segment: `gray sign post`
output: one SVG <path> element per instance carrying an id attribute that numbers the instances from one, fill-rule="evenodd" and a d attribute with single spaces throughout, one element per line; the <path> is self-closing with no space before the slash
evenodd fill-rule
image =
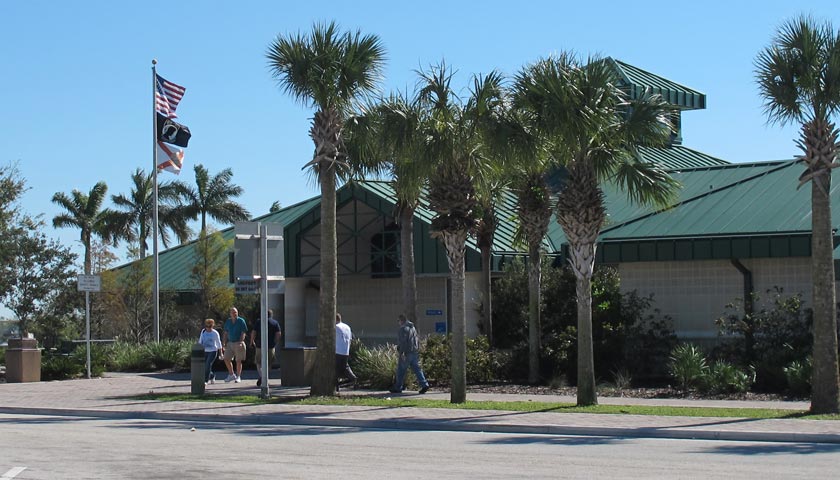
<path id="1" fill-rule="evenodd" d="M 275 223 L 263 224 L 259 222 L 236 222 L 235 227 L 234 254 L 234 274 L 237 282 L 259 280 L 259 290 L 261 297 L 261 320 L 260 325 L 261 347 L 261 368 L 262 372 L 260 398 L 270 398 L 269 388 L 268 337 L 268 281 L 278 281 L 282 284 L 285 280 L 284 273 L 283 226 Z"/>
<path id="2" fill-rule="evenodd" d="M 77 282 L 77 291 L 85 291 L 86 307 L 86 363 L 87 369 L 86 376 L 87 380 L 91 378 L 91 344 L 90 321 L 90 292 L 99 292 L 101 289 L 101 275 L 79 275 Z"/>

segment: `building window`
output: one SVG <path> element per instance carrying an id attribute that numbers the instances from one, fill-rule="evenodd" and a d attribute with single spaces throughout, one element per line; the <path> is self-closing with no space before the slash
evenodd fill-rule
<path id="1" fill-rule="evenodd" d="M 371 274 L 372 278 L 390 278 L 399 277 L 401 272 L 400 259 L 400 232 L 399 228 L 394 222 L 385 227 L 384 231 L 373 235 L 370 242 L 371 262 Z"/>

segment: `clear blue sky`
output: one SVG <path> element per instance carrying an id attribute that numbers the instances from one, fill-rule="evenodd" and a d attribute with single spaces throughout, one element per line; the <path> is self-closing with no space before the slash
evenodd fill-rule
<path id="1" fill-rule="evenodd" d="M 181 176 L 161 172 L 160 180 L 178 179 L 194 183 L 193 166 L 202 162 L 213 174 L 229 166 L 245 192 L 240 200 L 254 216 L 266 213 L 274 200 L 286 207 L 318 194 L 316 185 L 301 166 L 311 159 L 313 147 L 307 133 L 312 112 L 279 91 L 266 66 L 265 49 L 278 34 L 309 30 L 313 22 L 336 19 L 343 27 L 380 35 L 388 54 L 383 90 L 414 88 L 415 70 L 443 60 L 460 71 L 455 84 L 466 86 L 470 75 L 497 69 L 511 76 L 523 65 L 560 50 L 611 56 L 706 93 L 708 108 L 683 115 L 684 145 L 735 163 L 789 158 L 798 153 L 794 143 L 797 128 L 766 125 L 753 75 L 753 59 L 783 20 L 807 12 L 840 28 L 840 2 L 833 0 L 808 1 L 598 2 L 523 1 L 441 2 L 283 2 L 275 1 L 201 2 L 45 1 L 0 1 L 0 57 L 4 64 L 0 85 L 4 114 L 0 118 L 0 163 L 17 162 L 31 190 L 24 196 L 24 207 L 31 215 L 43 214 L 48 223 L 60 211 L 49 201 L 55 192 L 88 191 L 97 181 L 106 181 L 110 195 L 130 192 L 130 176 L 136 168 L 152 169 L 151 60 L 156 57 L 160 75 L 188 88 L 178 110 L 179 118 L 193 133 Z M 51 234 L 81 254 L 77 230 L 50 230 Z"/>

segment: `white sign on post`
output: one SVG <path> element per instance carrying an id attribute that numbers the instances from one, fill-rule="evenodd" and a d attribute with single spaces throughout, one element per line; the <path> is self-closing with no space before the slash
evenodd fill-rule
<path id="1" fill-rule="evenodd" d="M 101 292 L 101 275 L 83 275 L 78 275 L 77 291 L 94 292 Z"/>

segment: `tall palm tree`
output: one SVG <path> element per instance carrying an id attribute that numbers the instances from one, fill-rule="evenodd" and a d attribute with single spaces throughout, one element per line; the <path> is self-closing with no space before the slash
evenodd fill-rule
<path id="1" fill-rule="evenodd" d="M 143 170 L 138 168 L 132 175 L 133 188 L 128 196 L 122 194 L 111 196 L 115 208 L 104 210 L 103 215 L 112 230 L 115 244 L 122 239 L 131 242 L 138 242 L 140 259 L 145 258 L 148 247 L 147 240 L 153 230 L 154 200 L 153 196 L 154 180 L 151 174 L 147 175 Z M 168 247 L 170 240 L 170 230 L 180 243 L 188 240 L 191 234 L 186 219 L 177 205 L 179 195 L 172 183 L 166 182 L 158 185 L 158 231 L 164 246 Z"/>
<path id="2" fill-rule="evenodd" d="M 80 229 L 80 240 L 85 249 L 84 258 L 84 273 L 87 275 L 91 274 L 91 268 L 92 238 L 94 234 L 106 239 L 111 235 L 108 231 L 109 224 L 105 222 L 105 216 L 101 208 L 107 192 L 107 186 L 105 182 L 97 182 L 87 194 L 74 189 L 69 196 L 62 192 L 55 193 L 51 201 L 64 208 L 65 212 L 55 216 L 52 221 L 54 228 L 74 227 Z"/>
<path id="3" fill-rule="evenodd" d="M 557 220 L 563 229 L 569 245 L 569 261 L 575 274 L 578 324 L 578 369 L 577 402 L 580 406 L 597 404 L 592 338 L 591 281 L 594 265 L 596 241 L 606 216 L 602 182 L 615 182 L 635 203 L 665 205 L 673 198 L 679 184 L 656 165 L 643 162 L 637 150 L 638 146 L 665 146 L 670 134 L 669 107 L 660 96 L 646 93 L 632 100 L 616 86 L 618 80 L 615 69 L 608 59 L 591 58 L 583 65 L 573 53 L 563 52 L 557 56 L 541 60 L 525 68 L 520 74 L 517 82 L 519 93 L 531 124 L 554 159 L 566 167 L 568 178 L 559 194 L 556 207 Z"/>
<path id="4" fill-rule="evenodd" d="M 201 219 L 201 232 L 206 232 L 206 216 L 225 224 L 232 224 L 237 221 L 245 221 L 249 219 L 250 215 L 246 208 L 231 199 L 240 196 L 243 192 L 243 188 L 230 182 L 234 173 L 230 168 L 226 168 L 211 177 L 207 169 L 201 164 L 197 164 L 194 168 L 196 184 L 194 188 L 182 182 L 175 181 L 172 185 L 182 200 L 181 214 L 189 220 Z"/>
<path id="5" fill-rule="evenodd" d="M 355 167 L 360 168 L 360 175 L 379 174 L 389 174 L 396 197 L 395 216 L 400 227 L 400 255 L 404 313 L 411 322 L 417 324 L 417 296 L 414 245 L 414 214 L 419 204 L 422 190 L 431 172 L 427 163 L 421 161 L 422 128 L 425 113 L 416 100 L 411 100 L 403 93 L 395 93 L 365 108 L 347 124 L 348 137 L 347 142 L 348 151 Z"/>
<path id="6" fill-rule="evenodd" d="M 778 29 L 771 45 L 760 52 L 755 62 L 757 81 L 769 122 L 783 125 L 794 122 L 803 124 L 797 145 L 805 155 L 801 157 L 807 169 L 800 178 L 800 187 L 811 181 L 812 235 L 812 252 L 811 257 L 813 308 L 813 364 L 811 410 L 815 413 L 840 413 L 840 379 L 838 375 L 838 346 L 833 255 L 833 240 L 830 199 L 832 170 L 837 167 L 838 129 L 832 118 L 840 111 L 840 34 L 829 22 L 819 23 L 812 17 L 804 16 L 787 21 Z"/>
<path id="7" fill-rule="evenodd" d="M 435 172 L 430 179 L 428 197 L 430 209 L 437 214 L 431 223 L 433 236 L 441 239 L 446 250 L 452 288 L 452 372 L 451 403 L 462 403 L 466 401 L 466 385 L 465 252 L 466 238 L 476 223 L 477 201 L 474 180 L 482 176 L 487 158 L 481 140 L 481 118 L 489 109 L 499 105 L 500 84 L 479 78 L 466 104 L 459 103 L 450 86 L 452 73 L 442 64 L 433 68 L 428 73 L 420 72 L 419 100 L 429 113 L 424 135 L 426 145 L 423 149 L 425 160 L 434 165 Z M 486 78 L 496 77 L 495 73 Z"/>
<path id="8" fill-rule="evenodd" d="M 344 122 L 356 99 L 374 90 L 381 76 L 384 62 L 384 48 L 376 35 L 363 35 L 360 31 L 341 33 L 335 22 L 328 24 L 316 24 L 308 35 L 298 34 L 277 37 L 268 48 L 267 57 L 272 74 L 282 89 L 302 103 L 316 109 L 310 132 L 315 148 L 314 158 L 304 166 L 310 166 L 318 179 L 321 191 L 321 246 L 319 306 L 320 310 L 315 373 L 313 377 L 311 395 L 333 395 L 335 382 L 334 349 L 337 284 L 336 197 L 336 178 L 346 167 L 342 133 Z"/>

